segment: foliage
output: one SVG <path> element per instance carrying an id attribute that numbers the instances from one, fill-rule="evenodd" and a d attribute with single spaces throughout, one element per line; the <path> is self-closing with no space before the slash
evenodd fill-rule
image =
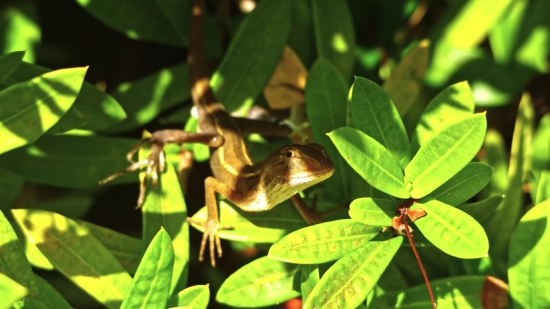
<path id="1" fill-rule="evenodd" d="M 183 162 L 190 150 L 197 162 L 209 160 L 208 148 L 200 145 L 166 146 L 167 166 L 156 187 L 150 187 L 141 211 L 141 237 L 129 236 L 122 221 L 115 230 L 87 221 L 84 214 L 97 208 L 103 192 L 117 192 L 121 184 L 142 185 L 144 174 L 127 174 L 98 189 L 97 181 L 128 166 L 125 155 L 140 138 L 142 130 L 171 124 L 193 132 L 198 125 L 190 110 L 190 81 L 186 62 L 156 66 L 157 71 L 127 80 L 107 92 L 84 80 L 93 68 L 68 66 L 54 70 L 37 65 L 49 49 L 40 47 L 41 27 L 36 14 L 43 9 L 37 0 L 0 4 L 0 295 L 0 308 L 74 308 L 71 292 L 76 287 L 91 297 L 86 305 L 113 308 L 212 308 L 222 306 L 258 308 L 299 298 L 304 308 L 426 308 L 431 302 L 409 243 L 395 228 L 397 209 L 426 214 L 409 222 L 439 308 L 541 308 L 550 306 L 549 269 L 545 267 L 550 241 L 550 115 L 537 115 L 528 81 L 547 71 L 550 43 L 549 2 L 544 0 L 487 2 L 483 0 L 460 0 L 437 3 L 415 0 L 380 1 L 338 0 L 279 0 L 239 1 L 256 5 L 251 13 L 226 6 L 231 1 L 212 1 L 205 22 L 206 51 L 213 66 L 211 84 L 219 101 L 230 111 L 244 117 L 253 105 L 266 107 L 272 103 L 260 94 L 270 85 L 273 71 L 284 67 L 283 50 L 289 46 L 304 65 L 298 76 L 304 83 L 281 90 L 281 98 L 303 93 L 304 106 L 294 106 L 307 114 L 312 139 L 325 147 L 337 170 L 331 178 L 301 194 L 322 212 L 349 202 L 349 211 L 340 211 L 324 217 L 325 222 L 308 227 L 289 201 L 261 214 L 245 212 L 223 199 L 219 204 L 221 224 L 234 227 L 219 234 L 230 242 L 221 261 L 232 261 L 232 266 L 218 272 L 196 262 L 198 246 L 185 218 L 206 219 L 206 208 L 187 211 L 194 192 L 187 192 L 190 182 L 202 184 L 203 178 L 190 175 Z M 122 1 L 78 0 L 76 10 L 88 13 L 118 35 L 146 44 L 168 45 L 182 55 L 189 45 L 191 0 Z M 514 98 L 521 96 L 511 140 L 488 121 L 499 106 L 515 110 Z M 248 138 L 251 157 L 261 158 L 289 140 L 269 140 L 253 135 Z M 73 289 L 49 280 L 52 269 L 67 278 Z M 56 192 L 48 199 L 32 190 Z M 256 250 L 252 261 L 244 254 Z M 123 197 L 135 201 L 135 194 Z"/>

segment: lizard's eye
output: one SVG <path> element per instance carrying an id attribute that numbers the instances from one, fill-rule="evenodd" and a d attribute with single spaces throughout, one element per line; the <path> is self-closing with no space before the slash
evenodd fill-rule
<path id="1" fill-rule="evenodd" d="M 286 151 L 284 154 L 287 158 L 291 158 L 293 155 L 294 154 L 290 151 Z"/>

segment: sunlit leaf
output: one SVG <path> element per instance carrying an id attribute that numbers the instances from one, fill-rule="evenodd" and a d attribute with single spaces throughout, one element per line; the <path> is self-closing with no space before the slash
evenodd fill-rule
<path id="1" fill-rule="evenodd" d="M 302 300 L 306 300 L 309 296 L 311 292 L 318 283 L 320 279 L 319 268 L 317 264 L 306 264 L 301 266 L 301 292 Z"/>
<path id="2" fill-rule="evenodd" d="M 26 288 L 10 278 L 1 272 L 0 273 L 0 294 L 4 296 L 0 301 L 0 308 L 4 308 L 8 309 L 12 307 L 13 303 L 20 299 L 26 296 L 28 292 Z"/>
<path id="3" fill-rule="evenodd" d="M 242 267 L 227 278 L 218 291 L 216 297 L 216 301 L 233 307 L 239 307 L 256 308 L 271 305 L 285 301 L 299 295 L 299 291 L 293 289 L 294 278 L 299 270 L 298 265 L 286 263 L 267 257 L 262 257 Z"/>
<path id="4" fill-rule="evenodd" d="M 377 241 L 369 242 L 341 258 L 333 265 L 329 269 L 323 276 L 311 293 L 303 305 L 303 309 L 321 308 L 325 309 L 332 308 L 355 308 L 364 301 L 395 254 L 403 241 L 403 237 L 396 237 L 387 241 Z"/>
<path id="5" fill-rule="evenodd" d="M 127 292 L 120 308 L 153 308 L 165 309 L 170 293 L 170 289 L 174 260 L 174 249 L 169 235 L 162 227 L 157 234 L 152 240 L 144 254 L 134 277 L 132 284 Z"/>
<path id="6" fill-rule="evenodd" d="M 196 309 L 206 309 L 208 305 L 210 297 L 210 290 L 208 285 L 195 285 L 187 288 L 181 291 L 168 300 L 167 307 L 186 307 Z"/>
<path id="7" fill-rule="evenodd" d="M 481 222 L 491 215 L 498 206 L 500 205 L 504 198 L 504 195 L 495 195 L 480 201 L 472 203 L 464 203 L 455 207 L 463 211 L 479 222 Z"/>
<path id="8" fill-rule="evenodd" d="M 73 105 L 82 85 L 87 68 L 72 68 L 59 70 L 44 74 L 29 81 L 16 84 L 0 91 L 0 134 L 3 138 L 0 142 L 0 154 L 8 151 L 36 141 L 40 136 L 54 125 L 67 111 Z"/>
<path id="9" fill-rule="evenodd" d="M 416 226 L 428 240 L 445 253 L 460 258 L 479 258 L 487 255 L 489 248 L 489 243 L 483 227 L 469 215 L 458 209 L 443 203 L 436 200 L 427 202 L 414 204 L 410 209 L 422 209 L 426 211 L 427 215 L 415 221 Z"/>
<path id="10" fill-rule="evenodd" d="M 272 245 L 269 251 L 269 256 L 282 261 L 301 264 L 316 264 L 323 263 L 338 259 L 350 252 L 366 243 L 377 234 L 380 232 L 381 228 L 376 226 L 368 226 L 360 222 L 356 222 L 349 219 L 344 219 L 318 224 L 304 228 L 287 235 Z"/>
<path id="11" fill-rule="evenodd" d="M 358 130 L 347 127 L 343 127 L 330 132 L 328 135 L 339 151 L 341 155 L 356 172 L 360 175 L 372 186 L 381 191 L 399 198 L 406 198 L 410 197 L 409 191 L 406 187 L 403 172 L 390 152 L 374 139 Z"/>
<path id="12" fill-rule="evenodd" d="M 391 226 L 392 218 L 396 215 L 395 212 L 399 206 L 397 202 L 389 200 L 376 198 L 357 198 L 350 205 L 349 215 L 354 220 L 367 225 L 380 226 Z"/>
<path id="13" fill-rule="evenodd" d="M 38 20 L 39 19 L 37 7 L 37 3 L 30 1 L 18 1 L 11 2 L 0 11 L 0 20 L 2 24 L 0 28 L 0 54 L 17 51 L 25 51 L 24 61 L 29 62 L 34 62 L 36 58 L 36 52 L 37 46 L 40 42 L 41 38 L 41 29 Z"/>

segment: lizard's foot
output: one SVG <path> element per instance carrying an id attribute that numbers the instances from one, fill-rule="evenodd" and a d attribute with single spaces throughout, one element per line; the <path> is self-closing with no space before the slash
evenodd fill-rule
<path id="1" fill-rule="evenodd" d="M 211 265 L 215 268 L 215 256 L 216 250 L 218 254 L 218 258 L 222 256 L 222 252 L 221 243 L 219 236 L 219 230 L 232 229 L 232 226 L 220 225 L 218 220 L 207 220 L 204 222 L 200 222 L 188 217 L 187 220 L 190 223 L 196 224 L 204 227 L 205 231 L 204 231 L 200 249 L 199 257 L 199 261 L 203 262 L 204 258 L 204 253 L 207 241 L 209 244 L 209 248 L 211 261 Z"/>
<path id="2" fill-rule="evenodd" d="M 165 168 L 165 158 L 163 150 L 164 143 L 154 143 L 152 139 L 148 138 L 143 140 L 134 146 L 131 151 L 127 155 L 127 160 L 132 163 L 128 168 L 109 176 L 103 180 L 99 181 L 99 185 L 104 184 L 129 172 L 137 171 L 143 167 L 147 167 L 143 181 L 141 186 L 136 208 L 140 208 L 143 204 L 148 180 L 151 178 L 154 187 L 158 184 L 159 172 L 163 172 Z M 132 159 L 133 155 L 145 144 L 150 144 L 152 145 L 150 153 L 146 159 L 135 162 Z"/>

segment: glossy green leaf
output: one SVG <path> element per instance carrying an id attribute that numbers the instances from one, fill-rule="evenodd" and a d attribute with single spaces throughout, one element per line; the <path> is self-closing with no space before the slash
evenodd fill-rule
<path id="1" fill-rule="evenodd" d="M 489 248 L 489 243 L 483 227 L 469 215 L 459 209 L 435 200 L 422 203 L 417 203 L 412 206 L 411 210 L 422 208 L 428 214 L 414 222 L 418 228 L 427 239 L 442 251 L 452 256 L 465 259 L 472 258 L 480 258 L 487 255 Z"/>
<path id="2" fill-rule="evenodd" d="M 286 201 L 267 211 L 257 212 L 249 212 L 243 211 L 237 207 L 232 205 L 226 199 L 219 202 L 220 224 L 232 226 L 234 229 L 220 230 L 220 238 L 236 241 L 246 241 L 256 243 L 274 243 L 282 237 L 287 234 L 307 226 L 307 224 L 295 209 L 290 201 Z M 191 217 L 195 220 L 201 222 L 205 221 L 207 217 L 207 208 L 203 207 Z M 201 232 L 204 232 L 204 227 L 193 224 L 191 225 Z"/>
<path id="3" fill-rule="evenodd" d="M 0 156 L 0 166 L 1 166 L 18 175 L 34 181 L 57 186 L 79 188 L 93 187 L 102 179 L 128 167 L 129 163 L 126 159 L 126 154 L 137 141 L 129 139 L 101 137 L 97 136 L 44 135 L 36 142 L 31 145 L 11 151 Z M 139 179 L 136 173 L 129 173 L 114 180 L 108 184 L 135 182 Z"/>
<path id="4" fill-rule="evenodd" d="M 355 171 L 372 186 L 381 191 L 399 198 L 409 198 L 410 194 L 405 185 L 405 180 L 403 173 L 397 162 L 393 157 L 390 152 L 374 139 L 358 130 L 347 127 L 343 127 L 330 132 L 328 135 L 342 156 Z"/>
<path id="5" fill-rule="evenodd" d="M 485 114 L 477 114 L 464 118 L 444 127 L 424 144 L 419 150 L 405 170 L 405 176 L 412 186 L 411 197 L 418 199 L 423 197 L 432 192 L 459 172 L 478 152 L 484 140 L 487 124 Z"/>
<path id="6" fill-rule="evenodd" d="M 501 17 L 498 23 L 493 26 L 489 33 L 489 41 L 494 58 L 497 63 L 507 65 L 513 61 L 514 52 L 515 52 L 521 30 L 521 26 L 523 22 L 529 2 L 524 0 L 513 1 L 508 7 L 505 13 Z"/>
<path id="7" fill-rule="evenodd" d="M 385 199 L 375 198 L 357 198 L 350 205 L 349 215 L 354 220 L 367 225 L 380 226 L 391 226 L 392 220 L 395 215 L 395 213 L 399 206 L 397 202 Z"/>
<path id="8" fill-rule="evenodd" d="M 489 254 L 496 274 L 501 278 L 505 278 L 508 267 L 508 257 L 510 237 L 524 210 L 524 194 L 522 190 L 523 181 L 527 175 L 529 163 L 529 157 L 534 119 L 534 112 L 532 103 L 528 95 L 524 95 L 520 103 L 518 113 L 515 124 L 510 153 L 509 166 L 507 177 L 507 184 L 504 202 L 500 205 L 483 225 L 489 238 L 491 245 Z"/>
<path id="9" fill-rule="evenodd" d="M 73 308 L 63 297 L 60 293 L 51 286 L 47 281 L 35 274 L 35 278 L 37 285 L 39 293 L 32 298 L 33 302 L 37 302 L 45 308 L 54 309 L 68 309 Z M 23 300 L 24 304 L 21 308 L 37 308 L 28 303 L 30 299 L 28 298 Z"/>
<path id="10" fill-rule="evenodd" d="M 488 32 L 498 21 L 513 0 L 506 0 L 495 3 L 482 0 L 470 0 L 463 6 L 458 14 L 444 31 L 443 39 L 455 46 L 462 48 L 467 48 L 474 47 L 484 39 Z"/>
<path id="11" fill-rule="evenodd" d="M 161 227 L 158 233 L 152 240 L 144 254 L 134 277 L 132 284 L 127 292 L 120 308 L 124 309 L 129 308 L 153 308 L 165 309 L 170 293 L 170 287 L 174 265 L 174 249 L 169 234 Z"/>
<path id="12" fill-rule="evenodd" d="M 0 40 L 0 54 L 16 51 L 25 51 L 24 61 L 29 62 L 34 62 L 36 58 L 36 54 L 41 38 L 41 29 L 39 22 L 38 3 L 30 1 L 17 1 L 6 3 L 0 12 L 0 20 L 2 24 L 0 27 L 0 36 L 3 40 Z"/>
<path id="13" fill-rule="evenodd" d="M 355 308 L 360 305 L 366 298 L 396 253 L 403 241 L 403 237 L 396 237 L 386 241 L 375 241 L 367 243 L 346 255 L 337 261 L 323 276 L 303 305 L 303 309 Z"/>
<path id="14" fill-rule="evenodd" d="M 155 118 L 163 111 L 176 105 L 190 98 L 190 86 L 188 64 L 180 64 L 163 69 L 158 72 L 136 81 L 124 83 L 120 85 L 114 90 L 110 94 L 124 109 L 128 117 L 114 126 L 105 131 L 110 133 L 126 131 L 138 128 L 146 124 Z"/>
<path id="15" fill-rule="evenodd" d="M 379 86 L 373 82 L 364 78 L 356 77 L 353 86 L 351 103 L 352 109 L 353 127 L 370 136 L 388 150 L 403 169 L 405 168 L 410 161 L 411 157 L 407 133 L 398 112 L 388 94 Z"/>
<path id="16" fill-rule="evenodd" d="M 346 82 L 350 80 L 354 62 L 355 35 L 350 12 L 346 1 L 342 0 L 313 0 L 311 3 L 315 34 L 317 54 L 321 57 L 325 58 L 335 65 Z"/>
<path id="17" fill-rule="evenodd" d="M 550 199 L 538 204 L 525 214 L 513 232 L 510 239 L 508 270 L 509 286 L 510 292 L 515 308 L 546 308 L 550 306 L 550 295 L 548 292 L 550 289 L 550 273 L 547 267 L 548 249 L 550 246 Z"/>
<path id="18" fill-rule="evenodd" d="M 1 272 L 0 273 L 0 295 L 3 295 L 4 297 L 0 299 L 0 308 L 5 309 L 12 308 L 13 303 L 21 299 L 26 296 L 28 292 L 26 288 L 10 278 Z"/>
<path id="19" fill-rule="evenodd" d="M 471 89 L 468 82 L 464 81 L 451 85 L 442 91 L 434 98 L 430 102 L 426 107 L 417 125 L 414 133 L 411 139 L 411 151 L 413 154 L 432 137 L 450 122 L 462 119 L 473 114 L 475 106 Z"/>
<path id="20" fill-rule="evenodd" d="M 470 162 L 460 171 L 450 179 L 438 188 L 428 195 L 428 199 L 434 198 L 446 204 L 456 206 L 466 201 L 475 195 L 484 187 L 485 187 L 491 178 L 492 172 L 492 168 L 485 164 L 477 162 Z"/>
<path id="21" fill-rule="evenodd" d="M 317 264 L 306 264 L 301 266 L 301 293 L 302 301 L 305 301 L 309 296 L 311 292 L 318 283 L 320 279 L 319 268 Z"/>
<path id="22" fill-rule="evenodd" d="M 222 62 L 212 77 L 210 83 L 219 101 L 223 103 L 228 111 L 232 112 L 244 107 L 249 108 L 267 83 L 279 61 L 289 33 L 291 22 L 291 12 L 292 2 L 288 0 L 267 0 L 259 3 L 240 25 Z"/>
<path id="23" fill-rule="evenodd" d="M 550 198 L 550 171 L 542 171 L 541 174 L 540 178 L 538 182 L 535 205 L 536 204 L 540 203 Z"/>
<path id="24" fill-rule="evenodd" d="M 128 272 L 132 274 L 135 273 L 142 257 L 142 253 L 143 245 L 141 240 L 98 225 L 83 221 L 78 221 L 81 227 L 85 228 L 98 240 L 102 243 Z"/>
<path id="25" fill-rule="evenodd" d="M 23 227 L 26 237 L 34 243 L 49 260 L 59 272 L 63 274 L 72 282 L 98 301 L 109 308 L 119 308 L 124 295 L 131 283 L 131 277 L 107 249 L 86 229 L 80 226 L 77 222 L 57 214 L 48 211 L 19 209 L 12 212 L 19 225 Z"/>
<path id="26" fill-rule="evenodd" d="M 430 282 L 438 308 L 483 308 L 482 303 L 482 293 L 485 280 L 485 276 L 461 276 L 429 281 Z M 421 309 L 433 307 L 425 284 L 424 283 L 403 290 L 391 291 L 385 295 L 388 301 L 388 308 L 394 308 Z"/>
<path id="27" fill-rule="evenodd" d="M 335 166 L 335 173 L 323 183 L 328 187 L 333 188 L 326 193 L 335 201 L 349 200 L 350 196 L 348 181 L 348 175 L 352 172 L 338 152 L 334 145 L 325 134 L 331 131 L 346 125 L 345 118 L 347 106 L 348 88 L 345 82 L 334 66 L 326 59 L 320 58 L 315 62 L 308 75 L 305 92 L 306 110 L 311 126 L 311 130 L 314 141 L 324 146 L 328 155 L 332 160 Z"/>
<path id="28" fill-rule="evenodd" d="M 10 76 L 17 68 L 21 62 L 23 57 L 26 53 L 23 51 L 17 51 L 19 52 L 14 52 L 4 55 L 0 56 L 0 83 Z"/>
<path id="29" fill-rule="evenodd" d="M 121 106 L 110 96 L 93 85 L 86 82 L 85 81 L 76 100 L 73 105 L 86 120 L 86 124 L 81 129 L 93 131 L 103 130 L 124 119 L 127 116 Z M 0 89 L 3 89 L 11 85 L 28 80 L 52 71 L 46 68 L 23 62 L 22 62 L 14 73 L 6 80 L 0 84 Z M 64 122 L 63 117 L 59 122 Z"/>
<path id="30" fill-rule="evenodd" d="M 176 295 L 175 295 L 167 302 L 167 307 L 180 307 L 198 309 L 206 309 L 208 305 L 210 298 L 210 291 L 208 283 L 207 285 L 198 285 L 189 287 L 181 291 Z"/>
<path id="31" fill-rule="evenodd" d="M 73 105 L 57 123 L 49 129 L 46 133 L 49 134 L 60 134 L 65 133 L 71 130 L 83 127 L 87 123 L 83 115 Z"/>
<path id="32" fill-rule="evenodd" d="M 548 113 L 541 118 L 541 119 L 532 140 L 532 149 L 531 154 L 532 166 L 534 170 L 550 170 L 550 113 Z"/>
<path id="33" fill-rule="evenodd" d="M 268 257 L 261 257 L 242 267 L 227 278 L 218 291 L 216 298 L 217 302 L 234 307 L 256 308 L 276 304 L 298 296 L 300 293 L 293 288 L 296 275 L 299 275 L 299 266 L 294 264 L 285 263 Z"/>
<path id="34" fill-rule="evenodd" d="M 32 297 L 38 293 L 36 284 L 32 270 L 21 245 L 10 223 L 1 210 L 0 212 L 0 272 L 10 277 L 10 278 L 26 288 L 27 292 L 26 294 Z"/>
<path id="35" fill-rule="evenodd" d="M 23 189 L 24 183 L 24 179 L 16 175 L 5 169 L 0 167 L 0 196 L 2 197 L 0 200 L 0 210 L 4 210 L 9 209 L 19 196 Z"/>
<path id="36" fill-rule="evenodd" d="M 456 207 L 469 215 L 475 219 L 476 221 L 481 222 L 490 216 L 502 202 L 505 196 L 503 195 L 495 195 L 477 202 L 463 204 L 456 206 Z"/>
<path id="37" fill-rule="evenodd" d="M 313 23 L 312 17 L 313 18 L 309 0 L 295 0 L 293 10 L 292 23 L 287 44 L 296 54 L 305 66 L 306 68 L 310 68 L 315 60 L 317 60 L 317 56 L 315 50 L 315 41 Z"/>
<path id="38" fill-rule="evenodd" d="M 145 198 L 145 202 L 142 208 L 143 224 L 143 245 L 147 246 L 157 233 L 159 228 L 163 227 L 171 237 L 173 246 L 177 249 L 175 257 L 173 274 L 170 290 L 170 295 L 177 291 L 181 290 L 186 287 L 187 280 L 189 256 L 189 225 L 187 221 L 187 211 L 180 185 L 175 169 L 171 164 L 167 164 L 165 172 L 161 174 L 157 187 L 149 191 Z M 144 151 L 140 151 L 140 158 L 144 155 Z"/>
<path id="39" fill-rule="evenodd" d="M 72 68 L 59 70 L 44 74 L 29 81 L 16 84 L 0 91 L 0 134 L 4 137 L 0 142 L 0 154 L 8 151 L 36 141 L 40 136 L 54 125 L 64 115 L 74 102 L 80 90 L 87 68 Z"/>
<path id="40" fill-rule="evenodd" d="M 380 232 L 381 228 L 376 226 L 367 226 L 362 223 L 347 219 L 318 224 L 301 229 L 285 236 L 271 246 L 268 255 L 273 258 L 286 262 L 302 264 L 318 264 L 336 260 L 366 243 Z"/>
<path id="41" fill-rule="evenodd" d="M 387 93 L 393 102 L 400 116 L 405 115 L 417 99 L 423 85 L 424 78 L 429 62 L 430 51 L 429 48 L 430 42 L 427 40 L 422 40 L 408 52 L 406 54 L 392 71 L 391 75 L 382 85 L 383 90 Z"/>

